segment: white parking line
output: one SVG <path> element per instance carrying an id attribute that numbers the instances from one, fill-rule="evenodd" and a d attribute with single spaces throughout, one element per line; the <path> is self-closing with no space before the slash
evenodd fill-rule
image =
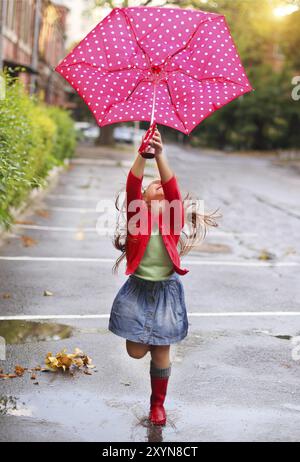
<path id="1" fill-rule="evenodd" d="M 51 194 L 51 193 L 47 195 L 47 200 L 48 198 L 53 199 L 59 199 L 75 201 L 90 201 L 94 200 L 95 201 L 99 201 L 101 198 L 101 196 L 73 196 L 61 194 Z"/>
<path id="2" fill-rule="evenodd" d="M 96 230 L 95 227 L 86 228 L 76 227 L 65 227 L 53 226 L 35 225 L 17 224 L 14 227 L 22 229 L 36 230 L 47 231 L 72 232 L 76 232 L 80 231 L 85 232 L 94 232 L 95 234 Z"/>
<path id="3" fill-rule="evenodd" d="M 108 166 L 132 167 L 132 161 L 124 159 L 114 159 L 116 160 L 108 159 L 103 159 L 83 158 L 75 158 L 70 162 L 71 166 L 72 164 L 77 165 L 87 165 Z"/>
<path id="4" fill-rule="evenodd" d="M 300 262 L 291 262 L 269 261 L 271 262 L 263 261 L 254 261 L 256 260 L 248 261 L 250 260 L 244 261 L 225 261 L 227 260 L 222 261 L 206 260 L 208 261 L 200 260 L 191 260 L 189 261 L 187 260 L 183 262 L 183 266 L 186 265 L 212 266 L 226 266 L 249 267 L 269 267 L 267 268 L 276 267 L 296 267 L 300 266 Z"/>
<path id="5" fill-rule="evenodd" d="M 300 316 L 300 312 L 290 312 L 286 311 L 286 312 L 282 311 L 272 312 L 273 311 L 268 312 L 264 311 L 260 312 L 256 312 L 246 311 L 244 312 L 216 312 L 208 313 L 194 312 L 188 313 L 189 316 L 196 317 L 268 317 L 272 316 L 276 317 L 293 316 Z"/>
<path id="6" fill-rule="evenodd" d="M 98 213 L 95 205 L 95 208 L 88 208 L 70 207 L 64 207 L 54 206 L 50 206 L 45 209 L 52 211 L 64 212 L 79 213 Z"/>
<path id="7" fill-rule="evenodd" d="M 28 229 L 46 231 L 73 232 L 78 230 L 78 228 L 70 227 L 46 226 L 42 225 L 16 224 L 14 226 L 21 229 Z M 237 236 L 248 237 L 255 237 L 259 235 L 256 233 L 248 233 L 226 232 L 220 232 L 212 230 L 210 233 L 210 236 L 217 237 L 233 237 Z M 96 209 L 92 209 L 78 208 L 51 207 L 47 209 L 64 212 L 85 213 L 100 213 Z M 97 233 L 97 230 L 94 226 L 93 228 L 89 227 L 90 228 L 81 228 L 81 231 L 86 232 L 92 232 Z M 113 228 L 112 233 L 113 235 L 114 230 Z"/>
<path id="8" fill-rule="evenodd" d="M 110 258 L 95 258 L 89 257 L 91 258 L 85 257 L 40 257 L 18 256 L 0 256 L 0 260 L 13 261 L 31 261 L 36 262 L 34 261 L 61 262 L 84 262 L 99 263 L 97 262 L 111 263 L 115 261 L 114 259 Z"/>
<path id="9" fill-rule="evenodd" d="M 47 226 L 43 225 L 18 224 L 17 224 L 14 225 L 14 227 L 22 229 L 30 229 L 35 230 L 48 231 L 71 232 L 78 231 L 78 228 L 72 227 Z M 219 237 L 241 236 L 246 237 L 254 237 L 258 235 L 257 233 L 252 233 L 220 232 L 211 230 L 210 236 Z M 96 209 L 92 209 L 76 208 L 52 207 L 48 210 L 53 210 L 65 212 L 86 213 L 100 213 Z M 80 228 L 81 231 L 86 232 L 93 232 L 98 234 L 96 227 L 89 227 L 87 228 Z M 113 236 L 114 229 L 112 229 L 112 234 Z"/>
<path id="10" fill-rule="evenodd" d="M 223 231 L 215 230 L 210 230 L 209 232 L 209 236 L 220 237 L 229 237 L 231 236 L 236 237 L 234 236 L 243 237 L 256 237 L 260 235 L 257 233 L 238 232 Z"/>
<path id="11" fill-rule="evenodd" d="M 77 165 L 98 165 L 103 166 L 101 165 L 115 166 L 118 161 L 117 160 L 107 159 L 103 159 L 83 158 L 75 158 L 70 162 L 71 166 L 72 164 Z"/>
<path id="12" fill-rule="evenodd" d="M 187 260 L 183 262 L 183 268 L 186 264 L 186 266 L 223 266 L 246 267 L 262 267 L 260 268 L 269 267 L 267 268 L 276 267 L 300 267 L 300 262 L 280 262 L 272 261 L 268 262 L 262 261 L 233 261 L 201 260 Z M 19 256 L 0 256 L 0 260 L 9 261 L 29 261 L 36 262 L 40 261 L 55 262 L 79 262 L 102 263 L 111 263 L 115 262 L 115 258 L 77 257 L 41 257 Z"/>
<path id="13" fill-rule="evenodd" d="M 77 228 L 67 227 L 48 226 L 42 225 L 17 224 L 16 224 L 13 226 L 20 228 L 37 230 L 52 231 L 73 231 Z M 62 212 L 83 213 L 83 214 L 87 213 L 91 213 L 100 214 L 97 210 L 96 205 L 95 208 L 83 208 L 61 207 L 47 207 L 47 210 L 50 210 Z M 233 237 L 237 236 L 244 237 L 257 237 L 259 233 L 249 233 L 224 231 L 224 232 L 213 230 L 210 231 L 210 236 L 217 237 Z M 98 232 L 94 226 L 93 228 L 82 228 L 82 231 L 93 232 Z"/>
<path id="14" fill-rule="evenodd" d="M 282 312 L 284 311 L 256 312 L 247 311 L 243 312 L 187 312 L 188 317 L 292 317 L 296 317 L 300 316 L 300 312 Z M 18 320 L 20 321 L 41 320 L 64 319 L 68 320 L 77 319 L 106 319 L 110 317 L 110 314 L 91 314 L 81 315 L 73 314 L 69 315 L 65 314 L 66 315 L 30 315 L 0 316 L 0 321 Z"/>

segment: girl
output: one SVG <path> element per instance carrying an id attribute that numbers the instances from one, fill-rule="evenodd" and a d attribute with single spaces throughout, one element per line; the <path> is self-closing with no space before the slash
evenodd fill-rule
<path id="1" fill-rule="evenodd" d="M 188 332 L 188 323 L 183 284 L 178 276 L 186 274 L 189 270 L 180 267 L 180 256 L 186 254 L 200 238 L 205 236 L 207 225 L 216 226 L 213 213 L 209 215 L 200 215 L 194 208 L 195 202 L 190 202 L 189 207 L 184 207 L 188 194 L 183 202 L 175 175 L 170 168 L 164 155 L 160 133 L 157 128 L 150 144 L 150 148 L 155 156 L 160 178 L 151 182 L 142 193 L 142 183 L 146 159 L 138 154 L 128 174 L 126 185 L 126 199 L 123 205 L 126 218 L 125 224 L 122 229 L 119 218 L 115 235 L 114 246 L 123 253 L 117 260 L 113 270 L 116 271 L 122 259 L 127 257 L 126 273 L 129 277 L 119 290 L 113 302 L 109 322 L 109 330 L 119 336 L 126 338 L 126 348 L 130 357 L 138 359 L 144 357 L 149 350 L 151 355 L 150 366 L 151 390 L 149 420 L 156 425 L 166 425 L 166 415 L 164 404 L 172 364 L 170 360 L 170 345 L 184 339 Z M 184 233 L 185 215 L 188 216 L 191 227 L 191 234 Z M 190 206 L 193 208 L 191 214 L 186 213 Z M 116 207 L 120 211 L 117 196 Z"/>

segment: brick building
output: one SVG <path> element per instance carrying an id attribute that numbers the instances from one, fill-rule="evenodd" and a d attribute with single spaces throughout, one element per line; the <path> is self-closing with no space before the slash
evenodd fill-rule
<path id="1" fill-rule="evenodd" d="M 64 105 L 66 98 L 64 81 L 52 70 L 66 53 L 65 47 L 66 29 L 66 18 L 69 10 L 64 6 L 55 4 L 55 2 L 48 0 L 1 0 L 0 5 L 1 22 L 0 27 L 0 66 L 8 68 L 13 75 L 18 75 L 29 91 L 38 91 L 48 104 Z M 25 68 L 20 73 L 19 66 Z"/>

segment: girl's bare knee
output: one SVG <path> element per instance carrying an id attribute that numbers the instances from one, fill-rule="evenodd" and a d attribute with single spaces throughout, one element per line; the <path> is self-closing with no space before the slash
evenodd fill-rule
<path id="1" fill-rule="evenodd" d="M 144 357 L 148 351 L 149 349 L 150 348 L 146 345 L 141 344 L 127 340 L 126 341 L 126 346 L 127 352 L 129 356 L 136 359 L 140 359 Z"/>
<path id="2" fill-rule="evenodd" d="M 130 357 L 134 358 L 135 359 L 140 359 L 144 357 L 147 352 L 145 351 L 129 350 L 127 350 L 128 353 Z"/>

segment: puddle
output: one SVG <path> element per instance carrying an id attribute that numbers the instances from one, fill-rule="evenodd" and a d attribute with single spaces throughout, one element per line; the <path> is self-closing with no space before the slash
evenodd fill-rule
<path id="1" fill-rule="evenodd" d="M 17 408 L 17 398 L 10 396 L 2 396 L 4 397 L 0 397 L 0 415 L 7 415 L 9 411 L 15 411 Z"/>
<path id="2" fill-rule="evenodd" d="M 12 396 L 0 396 L 0 416 L 8 415 L 21 416 L 30 416 L 32 415 L 32 411 L 28 408 L 24 407 L 24 405 L 19 404 L 17 398 Z"/>
<path id="3" fill-rule="evenodd" d="M 32 408 L 31 410 L 28 406 L 27 408 L 24 403 L 20 403 L 18 398 L 11 396 L 0 396 L 0 416 L 9 415 L 19 417 L 32 417 L 33 413 Z"/>
<path id="4" fill-rule="evenodd" d="M 109 334 L 108 329 L 99 327 L 93 328 L 77 328 L 62 324 L 56 323 L 21 321 L 9 320 L 11 321 L 0 321 L 0 337 L 4 338 L 7 344 L 20 344 L 44 341 L 57 341 L 67 339 L 77 334 L 101 334 L 99 335 Z"/>
<path id="5" fill-rule="evenodd" d="M 254 330 L 255 333 L 268 335 L 269 336 L 283 340 L 291 340 L 295 337 L 294 336 L 290 334 L 280 333 L 273 333 L 267 330 Z"/>
<path id="6" fill-rule="evenodd" d="M 289 404 L 285 404 L 282 406 L 286 409 L 294 411 L 300 412 L 300 405 Z"/>
<path id="7" fill-rule="evenodd" d="M 16 321 L 0 321 L 0 337 L 4 338 L 7 344 L 19 344 L 43 341 L 56 341 L 70 338 L 74 333 L 74 328 L 66 325 L 51 323 L 32 322 L 22 321 Z"/>
<path id="8" fill-rule="evenodd" d="M 0 416 L 29 417 L 34 422 L 44 422 L 49 424 L 53 423 L 58 430 L 54 437 L 59 439 L 59 428 L 63 428 L 65 432 L 69 432 L 73 435 L 77 435 L 80 440 L 91 441 L 117 441 L 121 438 L 127 441 L 138 441 L 159 442 L 176 438 L 177 430 L 178 413 L 168 406 L 167 411 L 168 420 L 166 426 L 156 426 L 150 423 L 148 419 L 149 405 L 148 396 L 144 395 L 139 399 L 134 395 L 130 397 L 125 395 L 119 396 L 104 396 L 87 390 L 73 389 L 54 391 L 48 388 L 47 390 L 40 389 L 40 393 L 23 394 L 17 398 L 13 396 L 0 396 Z M 43 434 L 43 428 L 36 428 L 36 435 Z M 26 436 L 26 428 L 23 426 L 23 431 Z"/>
<path id="9" fill-rule="evenodd" d="M 284 340 L 290 340 L 294 337 L 292 335 L 286 334 L 275 334 L 277 335 L 272 335 L 276 338 Z"/>

